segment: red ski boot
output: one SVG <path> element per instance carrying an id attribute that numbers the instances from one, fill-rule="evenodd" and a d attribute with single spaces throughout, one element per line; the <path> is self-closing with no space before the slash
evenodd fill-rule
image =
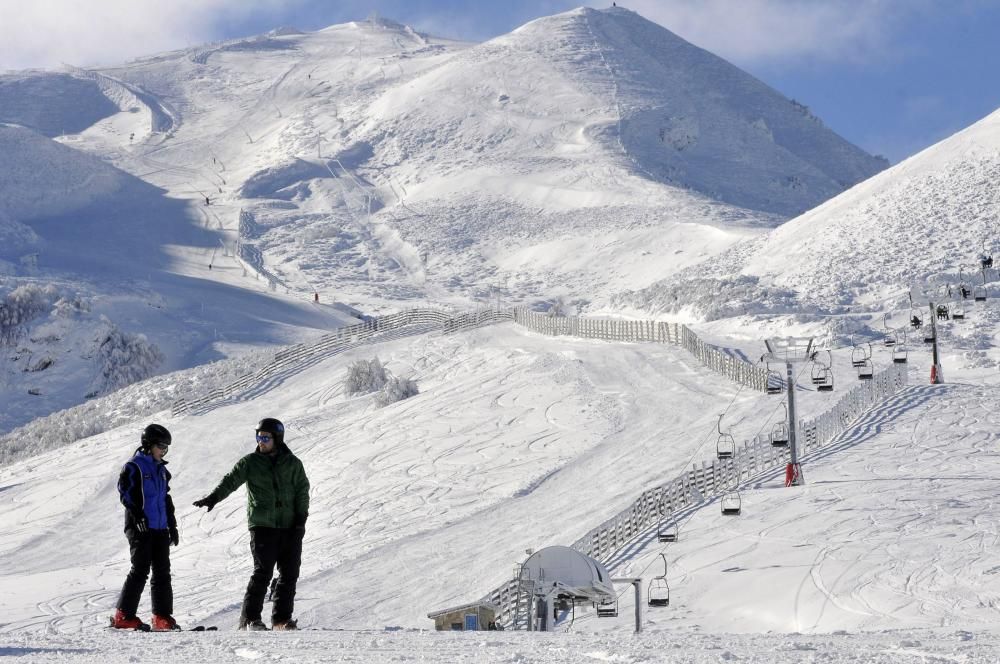
<path id="1" fill-rule="evenodd" d="M 126 616 L 122 609 L 117 609 L 115 615 L 111 620 L 111 628 L 120 629 L 144 631 L 150 631 L 150 626 L 144 623 L 137 616 Z"/>
<path id="2" fill-rule="evenodd" d="M 154 614 L 151 621 L 152 627 L 152 631 L 180 631 L 181 629 L 176 622 L 171 616 L 163 616 Z"/>

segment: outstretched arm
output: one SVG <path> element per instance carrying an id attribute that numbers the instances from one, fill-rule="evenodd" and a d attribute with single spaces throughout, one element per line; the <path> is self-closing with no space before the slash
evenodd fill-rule
<path id="1" fill-rule="evenodd" d="M 214 490 L 207 496 L 194 502 L 194 505 L 198 507 L 207 507 L 209 511 L 219 502 L 223 500 L 246 482 L 247 478 L 247 466 L 246 457 L 238 461 L 230 472 L 226 474 Z"/>

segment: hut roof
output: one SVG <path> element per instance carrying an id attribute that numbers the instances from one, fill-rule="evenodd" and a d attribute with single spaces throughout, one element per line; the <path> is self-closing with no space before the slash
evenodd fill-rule
<path id="1" fill-rule="evenodd" d="M 439 616 L 472 608 L 485 608 L 499 613 L 499 607 L 490 602 L 480 600 L 452 607 L 431 612 L 427 614 L 427 617 L 433 619 Z"/>

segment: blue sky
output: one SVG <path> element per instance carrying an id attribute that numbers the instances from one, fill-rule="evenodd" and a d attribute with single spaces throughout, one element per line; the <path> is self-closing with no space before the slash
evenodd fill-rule
<path id="1" fill-rule="evenodd" d="M 620 3 L 748 71 L 787 96 L 805 104 L 832 129 L 869 152 L 886 156 L 895 163 L 971 124 L 1000 107 L 1000 0 L 634 0 Z M 94 3 L 71 0 L 0 0 L 0 70 L 58 66 L 62 62 L 78 65 L 115 64 L 136 56 L 223 39 L 260 33 L 282 24 L 309 30 L 367 17 L 372 11 L 436 35 L 478 42 L 509 31 L 534 18 L 568 10 L 585 3 L 600 8 L 609 4 L 559 0 L 488 2 L 457 0 L 104 0 Z"/>

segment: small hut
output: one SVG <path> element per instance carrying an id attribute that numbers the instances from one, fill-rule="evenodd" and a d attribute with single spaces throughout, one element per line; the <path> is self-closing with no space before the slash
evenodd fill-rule
<path id="1" fill-rule="evenodd" d="M 499 607 L 491 603 L 483 601 L 479 601 L 429 613 L 426 615 L 435 621 L 435 629 L 439 631 L 480 631 L 492 629 L 496 629 L 496 617 L 499 612 Z"/>

